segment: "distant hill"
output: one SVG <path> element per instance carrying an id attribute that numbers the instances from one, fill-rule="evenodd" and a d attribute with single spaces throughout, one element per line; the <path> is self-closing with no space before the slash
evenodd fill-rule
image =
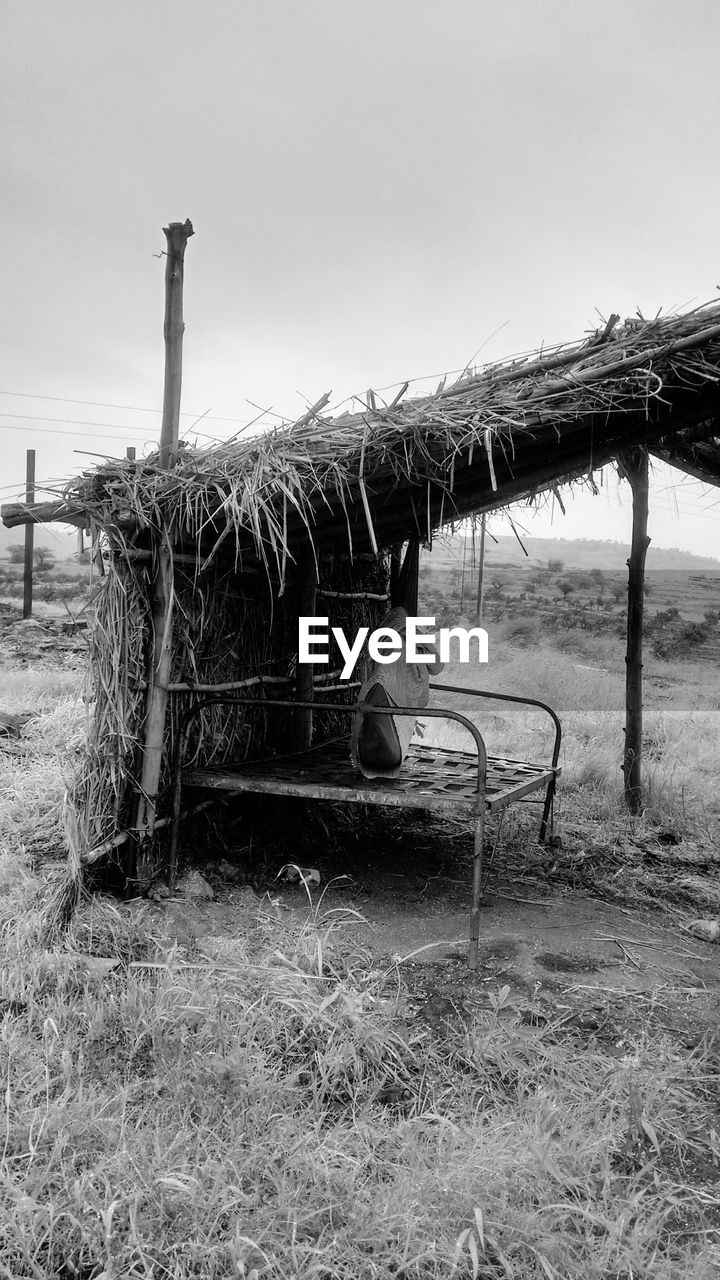
<path id="1" fill-rule="evenodd" d="M 612 572 L 626 569 L 630 546 L 619 542 L 583 539 L 570 540 L 535 537 L 523 537 L 522 542 L 528 553 L 527 557 L 513 534 L 486 538 L 486 565 L 491 568 L 513 565 L 527 567 L 546 567 L 550 559 L 562 561 L 564 569 L 600 569 Z M 720 560 L 676 549 L 657 548 L 650 545 L 646 565 L 648 571 L 685 571 L 714 570 L 720 573 Z M 432 553 L 422 552 L 420 563 L 433 569 L 459 568 L 464 557 L 468 568 L 472 559 L 472 540 L 455 534 L 434 540 Z M 476 555 L 479 548 L 479 533 L 475 540 Z"/>
<path id="2" fill-rule="evenodd" d="M 528 553 L 527 558 L 513 534 L 486 538 L 486 563 L 490 568 L 503 566 L 546 567 L 549 559 L 562 560 L 564 569 L 601 569 L 612 572 L 626 569 L 630 546 L 619 542 L 583 539 L 568 540 L 523 536 L 523 544 Z M 677 549 L 656 548 L 651 545 L 647 557 L 647 571 L 681 571 L 720 570 L 720 559 L 698 555 Z M 459 568 L 465 555 L 466 567 L 470 566 L 472 558 L 472 539 L 456 535 L 438 536 L 434 541 L 432 553 L 421 552 L 421 563 L 433 569 Z M 71 557 L 77 552 L 77 530 L 57 525 L 35 525 L 35 546 L 50 548 L 58 560 Z M 0 557 L 7 556 L 9 546 L 24 543 L 24 527 L 7 530 L 0 523 Z M 475 540 L 476 554 L 479 548 L 479 533 Z"/>

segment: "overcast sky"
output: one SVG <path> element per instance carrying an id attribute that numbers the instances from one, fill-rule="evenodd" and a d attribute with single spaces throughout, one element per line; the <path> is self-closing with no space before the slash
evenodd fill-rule
<path id="1" fill-rule="evenodd" d="M 716 297 L 720 274 L 719 78 L 720 7 L 715 0 L 492 0 L 122 0 L 6 0 L 2 7 L 2 272 L 0 410 L 4 499 L 22 488 L 26 447 L 34 447 L 42 479 L 72 474 L 90 461 L 75 449 L 117 454 L 155 438 L 162 393 L 163 223 L 191 218 L 196 229 L 186 258 L 183 429 L 206 413 L 198 429 L 225 436 L 265 407 L 291 418 L 327 390 L 335 399 L 427 375 L 418 392 L 472 360 L 494 360 L 547 343 L 580 338 L 604 316 L 680 308 Z M 720 555 L 720 495 L 659 467 L 650 528 L 655 543 Z M 611 483 L 598 499 L 577 501 L 551 526 L 555 535 L 626 538 L 630 521 Z M 549 517 L 524 518 L 527 532 L 548 535 Z"/>

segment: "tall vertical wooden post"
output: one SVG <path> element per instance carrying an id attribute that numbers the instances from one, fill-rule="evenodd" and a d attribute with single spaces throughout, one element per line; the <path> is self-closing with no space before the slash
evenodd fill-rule
<path id="1" fill-rule="evenodd" d="M 172 548 L 165 530 L 161 530 L 153 555 L 152 612 L 152 655 L 149 673 L 140 790 L 135 821 L 134 889 L 142 891 L 151 877 L 152 867 L 148 842 L 154 831 L 162 761 L 167 700 L 172 658 L 173 586 L 173 563 Z M 193 229 L 191 222 L 173 223 L 163 229 L 168 245 L 165 278 L 165 375 L 159 464 L 168 469 L 176 463 L 177 454 L 182 376 L 182 342 L 184 330 L 182 299 L 185 248 Z"/>
<path id="2" fill-rule="evenodd" d="M 628 566 L 628 594 L 626 672 L 626 713 L 624 759 L 623 764 L 625 801 L 631 813 L 640 815 L 643 805 L 641 774 L 643 692 L 642 679 L 642 660 L 645 560 L 650 539 L 647 534 L 649 495 L 648 460 L 647 450 L 641 445 L 625 452 L 618 461 L 620 473 L 629 482 L 632 491 L 633 507 L 631 550 Z"/>
<path id="3" fill-rule="evenodd" d="M 183 223 L 171 223 L 164 231 L 167 241 L 167 250 L 165 280 L 165 309 L 164 330 L 165 352 L 165 373 L 159 459 L 160 467 L 171 468 L 177 459 L 179 421 L 182 381 L 182 348 L 184 331 L 183 308 L 184 258 L 187 241 L 194 233 L 190 219 Z"/>
<path id="4" fill-rule="evenodd" d="M 399 594 L 402 564 L 402 544 L 397 544 L 391 548 L 390 563 L 390 578 L 389 582 L 390 606 L 397 606 L 400 602 Z"/>
<path id="5" fill-rule="evenodd" d="M 297 602 L 298 616 L 312 617 L 316 615 L 316 599 L 318 579 L 316 562 L 312 547 L 308 546 L 305 552 L 299 557 Z M 297 708 L 293 715 L 293 738 L 295 750 L 302 751 L 310 748 L 312 744 L 313 722 L 312 708 Z M 298 662 L 295 685 L 297 702 L 312 702 L 314 698 L 314 667 L 312 663 L 302 664 Z"/>
<path id="6" fill-rule="evenodd" d="M 484 592 L 484 573 L 485 551 L 486 519 L 486 514 L 482 513 L 481 524 L 480 544 L 477 588 L 476 609 L 476 621 L 482 624 L 482 619 Z"/>
<path id="7" fill-rule="evenodd" d="M 460 602 L 459 607 L 459 613 L 462 617 L 464 611 L 465 571 L 466 567 L 467 547 L 467 538 L 463 535 L 463 544 L 461 566 Z"/>
<path id="8" fill-rule="evenodd" d="M 24 564 L 23 581 L 23 619 L 31 618 L 32 610 L 33 576 L 34 542 L 34 523 L 27 523 L 25 528 Z M 26 453 L 26 502 L 28 506 L 35 501 L 35 450 L 29 448 Z"/>

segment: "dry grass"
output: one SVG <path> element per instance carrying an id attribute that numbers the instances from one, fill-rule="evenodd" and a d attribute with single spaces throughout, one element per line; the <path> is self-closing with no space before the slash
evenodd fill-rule
<path id="1" fill-rule="evenodd" d="M 558 1022 L 529 1031 L 493 984 L 488 1006 L 466 1027 L 437 1040 L 413 1015 L 400 973 L 381 970 L 347 940 L 339 919 L 319 904 L 304 928 L 257 915 L 214 953 L 177 949 L 156 907 L 118 905 L 99 897 L 81 906 L 62 945 L 48 950 L 39 939 L 49 886 L 31 868 L 43 840 L 56 848 L 66 763 L 82 731 L 85 707 L 72 697 L 77 674 L 48 672 L 5 675 L 0 703 L 19 712 L 32 700 L 46 711 L 29 730 L 21 760 L 4 760 L 16 781 L 10 804 L 0 810 L 0 1062 L 5 1102 L 0 1127 L 0 1275 L 10 1280 L 112 1280 L 116 1277 L 316 1277 L 320 1280 L 463 1277 L 568 1280 L 711 1280 L 718 1268 L 717 1137 L 718 1063 L 708 1052 L 682 1050 L 646 1025 L 622 1059 L 567 1033 Z M 554 695 L 573 726 L 567 737 L 566 776 L 584 806 L 606 815 L 615 802 L 605 764 L 610 728 L 576 707 L 592 692 L 605 699 L 608 687 L 563 656 L 545 664 L 518 650 L 492 676 L 544 697 Z M 699 726 L 663 712 L 656 744 L 661 757 L 696 750 Z M 597 751 L 598 779 L 581 778 L 588 750 Z M 500 719 L 493 727 L 509 746 L 519 732 Z M 528 744 L 540 742 L 538 725 L 520 723 Z M 120 960 L 109 972 L 102 957 Z"/>
<path id="2" fill-rule="evenodd" d="M 0 707 L 13 713 L 32 711 L 39 713 L 25 725 L 21 739 L 0 745 L 0 789 L 3 799 L 0 809 L 0 853 L 15 857 L 46 858 L 53 854 L 65 858 L 67 853 L 62 832 L 62 812 L 65 793 L 78 769 L 83 750 L 88 711 L 79 696 L 79 673 L 71 668 L 51 670 L 7 668 L 0 675 Z"/>
<path id="3" fill-rule="evenodd" d="M 673 1280 L 710 1280 L 719 1260 L 704 1216 L 720 1209 L 713 1182 L 697 1184 L 697 1167 L 713 1168 L 712 1100 L 719 1076 L 706 1055 L 675 1052 L 667 1042 L 640 1038 L 623 1061 L 574 1040 L 553 1024 L 531 1035 L 511 1016 L 502 991 L 468 1029 L 438 1042 L 410 1016 L 399 975 L 378 970 L 345 943 L 337 920 L 319 908 L 302 929 L 258 917 L 218 962 L 173 951 L 150 910 L 115 906 L 99 898 L 78 913 L 63 950 L 43 951 L 36 942 L 40 887 L 30 875 L 4 861 L 1 1067 L 5 1093 L 0 1162 L 0 1274 L 11 1279 L 68 1277 L 317 1277 L 321 1280 L 448 1277 Z M 122 960 L 110 974 L 92 962 L 99 954 Z"/>

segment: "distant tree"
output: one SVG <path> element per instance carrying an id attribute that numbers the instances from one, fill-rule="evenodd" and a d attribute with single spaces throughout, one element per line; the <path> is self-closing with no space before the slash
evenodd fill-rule
<path id="1" fill-rule="evenodd" d="M 24 561 L 24 556 L 25 552 L 23 544 L 11 544 L 8 548 L 8 555 L 12 564 L 22 564 Z"/>
<path id="2" fill-rule="evenodd" d="M 567 601 L 569 597 L 575 590 L 573 583 L 567 580 L 564 580 L 558 583 L 558 589 L 562 592 L 563 598 Z"/>
<path id="3" fill-rule="evenodd" d="M 614 582 L 609 586 L 616 603 L 619 603 L 626 594 L 627 588 L 625 583 Z"/>
<path id="4" fill-rule="evenodd" d="M 643 591 L 645 598 L 649 597 L 652 591 L 652 583 L 646 579 L 645 579 L 643 583 Z"/>
<path id="5" fill-rule="evenodd" d="M 605 576 L 603 570 L 595 567 L 591 572 L 590 576 L 597 585 L 600 592 L 604 588 L 605 580 Z"/>
<path id="6" fill-rule="evenodd" d="M 557 559 L 548 559 L 548 570 L 552 573 L 562 573 L 564 566 L 564 561 Z"/>
<path id="7" fill-rule="evenodd" d="M 39 573 L 47 572 L 55 566 L 55 557 L 51 549 L 40 547 L 34 550 L 34 568 Z"/>

